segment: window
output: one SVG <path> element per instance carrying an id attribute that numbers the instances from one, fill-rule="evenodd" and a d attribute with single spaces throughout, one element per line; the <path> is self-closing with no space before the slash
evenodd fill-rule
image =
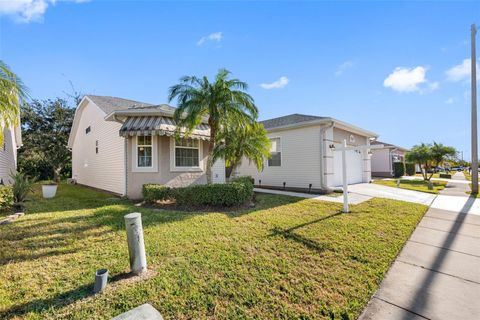
<path id="1" fill-rule="evenodd" d="M 137 136 L 137 167 L 152 167 L 152 152 L 153 148 L 152 141 L 152 136 Z"/>
<path id="2" fill-rule="evenodd" d="M 96 140 L 95 145 L 96 146 L 95 149 L 97 155 L 98 153 L 98 140 Z"/>
<path id="3" fill-rule="evenodd" d="M 183 139 L 176 139 L 175 142 L 175 167 L 199 167 L 199 140 Z"/>
<path id="4" fill-rule="evenodd" d="M 91 131 L 91 127 L 90 126 L 85 129 L 86 134 L 87 134 Z"/>
<path id="5" fill-rule="evenodd" d="M 269 167 L 274 166 L 281 166 L 281 143 L 280 138 L 273 138 L 275 139 L 270 139 L 271 143 L 270 157 L 268 160 L 268 165 Z"/>

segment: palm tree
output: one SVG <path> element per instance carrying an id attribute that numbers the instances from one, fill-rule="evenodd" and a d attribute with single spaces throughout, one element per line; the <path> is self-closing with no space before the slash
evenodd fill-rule
<path id="1" fill-rule="evenodd" d="M 254 103 L 253 98 L 245 92 L 248 88 L 247 84 L 237 79 L 229 79 L 230 73 L 227 69 L 220 69 L 215 78 L 215 82 L 210 82 L 206 76 L 201 78 L 194 76 L 185 76 L 181 78 L 179 84 L 170 87 L 169 92 L 169 102 L 176 98 L 178 106 L 174 114 L 174 120 L 178 126 L 177 131 L 179 133 L 181 127 L 186 130 L 184 134 L 186 138 L 201 122 L 206 120 L 210 128 L 209 152 L 206 170 L 207 182 L 211 183 L 211 168 L 213 161 L 212 153 L 217 140 L 217 135 L 222 126 L 227 124 L 230 121 L 235 121 L 239 123 L 254 123 L 258 115 L 258 110 Z"/>
<path id="2" fill-rule="evenodd" d="M 9 68 L 1 59 L 0 62 L 0 143 L 3 143 L 3 135 L 4 129 L 13 126 L 18 125 L 20 114 L 20 107 L 25 101 L 27 97 L 27 89 L 19 78 Z"/>
<path id="3" fill-rule="evenodd" d="M 224 158 L 226 167 L 226 177 L 229 178 L 236 167 L 240 165 L 243 157 L 254 163 L 259 171 L 263 170 L 265 161 L 270 155 L 270 151 L 271 143 L 262 124 L 254 123 L 239 124 L 232 121 L 230 124 L 225 126 L 218 136 L 219 141 L 215 146 L 213 152 L 213 162 L 220 158 Z"/>

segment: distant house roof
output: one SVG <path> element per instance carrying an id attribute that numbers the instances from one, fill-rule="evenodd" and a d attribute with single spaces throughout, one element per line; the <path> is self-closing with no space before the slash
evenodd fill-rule
<path id="1" fill-rule="evenodd" d="M 373 145 L 384 145 L 385 148 L 392 149 L 398 149 L 402 151 L 408 151 L 408 149 L 391 144 L 383 142 L 377 140 L 370 143 Z"/>
<path id="2" fill-rule="evenodd" d="M 285 116 L 261 121 L 265 129 L 269 129 L 286 126 L 310 121 L 324 119 L 329 119 L 326 117 L 314 116 L 310 115 L 296 114 L 293 114 Z"/>
<path id="3" fill-rule="evenodd" d="M 152 107 L 154 104 L 147 103 L 126 99 L 115 97 L 108 96 L 86 95 L 91 100 L 103 111 L 107 114 L 109 114 L 114 111 L 127 109 L 134 108 L 139 108 Z"/>

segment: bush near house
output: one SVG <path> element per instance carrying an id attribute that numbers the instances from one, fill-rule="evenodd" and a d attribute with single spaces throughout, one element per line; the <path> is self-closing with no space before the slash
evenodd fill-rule
<path id="1" fill-rule="evenodd" d="M 214 184 L 196 185 L 180 188 L 173 188 L 161 185 L 151 184 L 147 184 L 143 186 L 143 196 L 145 201 L 151 203 L 156 201 L 169 200 L 176 200 L 177 204 L 184 206 L 222 206 L 229 207 L 243 204 L 251 199 L 253 195 L 253 183 L 251 177 L 241 177 L 224 184 Z"/>
<path id="2" fill-rule="evenodd" d="M 14 197 L 13 194 L 12 187 L 10 186 L 0 186 L 0 210 L 2 210 L 10 208 L 13 204 Z"/>
<path id="3" fill-rule="evenodd" d="M 403 176 L 405 173 L 405 166 L 403 162 L 394 162 L 393 166 L 394 172 L 394 177 L 397 178 Z"/>
<path id="4" fill-rule="evenodd" d="M 145 201 L 151 203 L 157 201 L 167 200 L 171 200 L 175 199 L 175 189 L 167 186 L 156 184 L 146 184 L 144 185 L 143 186 L 142 192 L 144 200 Z"/>
<path id="5" fill-rule="evenodd" d="M 415 173 L 415 164 L 413 163 L 407 163 L 405 165 L 406 173 L 408 176 L 412 176 L 415 175 L 416 171 Z"/>

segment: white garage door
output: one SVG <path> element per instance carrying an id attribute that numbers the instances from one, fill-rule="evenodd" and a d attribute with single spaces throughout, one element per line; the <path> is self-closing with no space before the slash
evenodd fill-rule
<path id="1" fill-rule="evenodd" d="M 363 179 L 362 153 L 354 150 L 346 150 L 347 164 L 347 168 L 348 184 L 361 183 Z M 343 182 L 342 171 L 342 151 L 334 151 L 334 186 L 342 186 Z"/>

